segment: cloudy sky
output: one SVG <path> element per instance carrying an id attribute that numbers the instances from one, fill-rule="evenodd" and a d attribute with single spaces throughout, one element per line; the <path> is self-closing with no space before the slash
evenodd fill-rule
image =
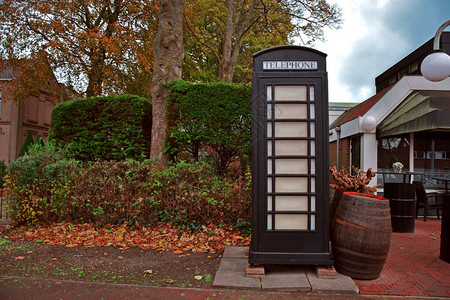
<path id="1" fill-rule="evenodd" d="M 328 54 L 327 65 L 329 84 L 329 102 L 362 102 L 375 93 L 375 78 L 391 66 L 433 37 L 440 26 L 450 18 L 450 0 L 328 0 L 329 3 L 337 3 L 342 9 L 344 22 L 340 30 L 325 30 L 325 43 L 316 43 L 315 48 Z M 450 26 L 445 30 L 450 32 Z"/>

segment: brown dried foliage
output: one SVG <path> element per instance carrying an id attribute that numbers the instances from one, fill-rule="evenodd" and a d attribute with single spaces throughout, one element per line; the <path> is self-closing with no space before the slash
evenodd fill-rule
<path id="1" fill-rule="evenodd" d="M 370 182 L 376 175 L 376 172 L 372 171 L 372 168 L 369 168 L 366 173 L 362 170 L 353 166 L 352 168 L 356 175 L 353 175 L 343 168 L 338 172 L 335 165 L 334 167 L 330 167 L 330 171 L 336 183 L 335 189 L 343 189 L 346 191 L 350 191 L 364 193 L 371 193 L 375 192 L 380 185 L 378 185 L 371 187 L 367 186 Z"/>

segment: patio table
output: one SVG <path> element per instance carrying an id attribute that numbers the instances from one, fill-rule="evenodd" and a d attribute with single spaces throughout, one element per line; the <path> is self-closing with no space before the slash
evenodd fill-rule
<path id="1" fill-rule="evenodd" d="M 431 178 L 439 181 L 443 181 L 445 184 L 445 192 L 447 195 L 448 191 L 448 182 L 450 181 L 450 177 L 431 177 Z"/>
<path id="2" fill-rule="evenodd" d="M 420 173 L 410 172 L 402 172 L 400 173 L 396 172 L 392 172 L 388 171 L 386 172 L 375 172 L 378 174 L 382 174 L 383 178 L 383 183 L 387 182 L 386 181 L 386 175 L 402 175 L 403 177 L 403 183 L 411 183 L 412 174 L 413 175 L 424 175 Z"/>

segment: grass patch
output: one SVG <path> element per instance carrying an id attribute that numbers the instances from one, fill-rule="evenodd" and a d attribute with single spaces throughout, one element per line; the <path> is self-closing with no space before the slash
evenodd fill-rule
<path id="1" fill-rule="evenodd" d="M 6 252 L 7 251 L 17 251 L 17 250 L 26 252 L 30 250 L 30 249 L 28 246 L 24 245 L 14 245 L 10 240 L 2 238 L 0 238 L 0 254 L 2 254 Z"/>

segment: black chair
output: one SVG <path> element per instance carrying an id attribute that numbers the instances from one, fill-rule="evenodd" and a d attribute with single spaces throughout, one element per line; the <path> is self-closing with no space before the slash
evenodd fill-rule
<path id="1" fill-rule="evenodd" d="M 418 209 L 420 208 L 424 208 L 424 221 L 426 222 L 429 210 L 436 209 L 438 219 L 440 218 L 439 211 L 443 206 L 442 202 L 439 202 L 438 197 L 443 196 L 436 192 L 430 193 L 426 192 L 422 182 L 420 181 L 413 181 L 413 183 L 415 190 L 417 202 L 416 203 L 416 219 L 418 216 Z M 434 201 L 430 203 L 428 199 L 434 198 Z"/>

